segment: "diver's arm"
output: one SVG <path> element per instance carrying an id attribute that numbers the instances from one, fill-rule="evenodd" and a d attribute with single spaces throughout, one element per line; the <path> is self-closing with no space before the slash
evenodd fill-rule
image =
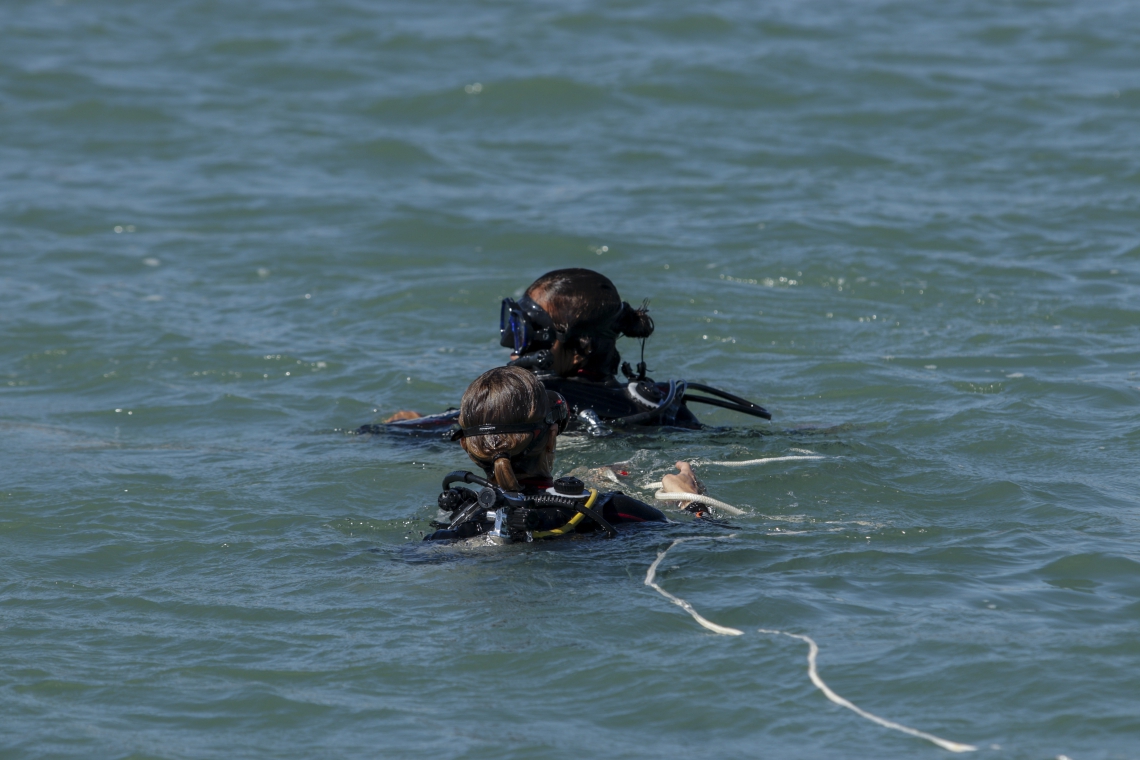
<path id="1" fill-rule="evenodd" d="M 362 425 L 356 431 L 358 435 L 373 434 L 395 433 L 429 435 L 439 435 L 446 429 L 450 429 L 456 422 L 459 414 L 458 410 L 450 409 L 444 412 L 430 415 L 422 415 L 412 410 L 401 410 L 390 416 L 380 423 Z"/>
<path id="2" fill-rule="evenodd" d="M 658 509 L 638 499 L 628 496 L 621 492 L 606 494 L 602 510 L 606 519 L 613 523 L 667 522 L 666 516 Z"/>
<path id="3" fill-rule="evenodd" d="M 375 424 L 371 423 L 363 425 L 356 429 L 356 434 L 361 435 L 377 435 L 385 432 L 384 425 L 394 422 L 419 419 L 423 416 L 412 410 L 399 410 L 385 419 L 379 424 Z"/>
<path id="4" fill-rule="evenodd" d="M 666 474 L 662 479 L 662 490 L 671 493 L 685 493 L 700 494 L 700 484 L 692 470 L 690 463 L 678 460 L 675 465 L 679 472 L 678 474 Z M 693 502 L 681 502 L 679 507 L 686 508 Z"/>

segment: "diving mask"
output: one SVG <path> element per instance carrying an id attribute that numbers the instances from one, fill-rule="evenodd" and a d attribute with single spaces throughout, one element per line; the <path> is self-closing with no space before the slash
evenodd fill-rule
<path id="1" fill-rule="evenodd" d="M 504 298 L 501 305 L 500 324 L 500 345 L 513 349 L 515 354 L 520 356 L 540 349 L 552 347 L 555 341 L 564 337 L 556 328 L 550 315 L 529 297 L 524 296 L 516 302 L 513 298 Z"/>

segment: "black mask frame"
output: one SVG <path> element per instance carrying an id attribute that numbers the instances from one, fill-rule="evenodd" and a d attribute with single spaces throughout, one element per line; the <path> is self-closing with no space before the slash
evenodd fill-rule
<path id="1" fill-rule="evenodd" d="M 504 298 L 501 305 L 500 322 L 500 345 L 513 349 L 515 354 L 521 356 L 538 350 L 551 348 L 556 340 L 563 340 L 565 335 L 557 330 L 550 315 L 529 297 L 525 295 L 517 301 L 511 298 Z"/>

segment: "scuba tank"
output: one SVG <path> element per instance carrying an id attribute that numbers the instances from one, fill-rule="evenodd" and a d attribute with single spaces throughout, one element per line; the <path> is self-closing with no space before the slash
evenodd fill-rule
<path id="1" fill-rule="evenodd" d="M 482 535 L 497 543 L 531 542 L 535 539 L 551 538 L 574 533 L 587 520 L 591 521 L 610 538 L 617 535 L 616 528 L 593 507 L 599 502 L 599 492 L 585 487 L 581 480 L 572 477 L 560 478 L 545 493 L 530 495 L 505 490 L 484 478 L 467 471 L 450 472 L 443 480 L 443 490 L 438 499 L 439 509 L 452 513 L 449 523 L 432 522 L 438 529 L 423 540 L 457 540 Z M 452 487 L 455 482 L 482 486 L 477 492 L 462 486 Z"/>

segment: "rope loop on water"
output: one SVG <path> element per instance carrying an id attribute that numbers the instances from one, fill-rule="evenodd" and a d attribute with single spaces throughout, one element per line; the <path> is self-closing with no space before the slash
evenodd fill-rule
<path id="1" fill-rule="evenodd" d="M 819 651 L 817 643 L 809 636 L 771 629 L 756 629 L 760 633 L 785 636 L 808 643 L 808 675 L 810 680 L 830 701 L 854 712 L 860 716 L 881 726 L 923 739 L 951 752 L 960 753 L 975 751 L 977 746 L 950 741 L 922 731 L 885 719 L 866 711 L 834 692 L 819 675 L 816 662 Z M 743 631 L 713 623 L 702 616 L 686 601 L 666 591 L 656 583 L 656 572 L 666 555 L 675 547 L 683 542 L 697 540 L 723 540 L 736 538 L 732 535 L 720 537 L 706 537 L 702 536 L 679 538 L 659 554 L 646 572 L 645 585 L 653 588 L 673 603 L 685 610 L 701 626 L 717 634 L 738 636 L 743 635 Z"/>
<path id="2" fill-rule="evenodd" d="M 714 507 L 733 515 L 741 515 L 746 514 L 745 510 L 724 502 L 702 494 L 694 494 L 682 492 L 664 492 L 661 481 L 644 484 L 646 489 L 657 489 L 654 498 L 663 501 L 676 501 L 694 503 L 699 503 Z M 805 454 L 774 457 L 770 457 L 739 461 L 719 461 L 711 460 L 695 462 L 698 466 L 709 465 L 731 467 L 740 467 L 777 462 L 827 459 L 823 456 L 814 454 Z"/>
<path id="3" fill-rule="evenodd" d="M 731 514 L 738 515 L 742 515 L 746 512 L 739 508 L 705 495 L 701 494 L 695 494 L 684 492 L 666 492 L 659 489 L 655 494 L 656 499 L 664 501 L 680 501 L 701 503 L 721 509 Z"/>

